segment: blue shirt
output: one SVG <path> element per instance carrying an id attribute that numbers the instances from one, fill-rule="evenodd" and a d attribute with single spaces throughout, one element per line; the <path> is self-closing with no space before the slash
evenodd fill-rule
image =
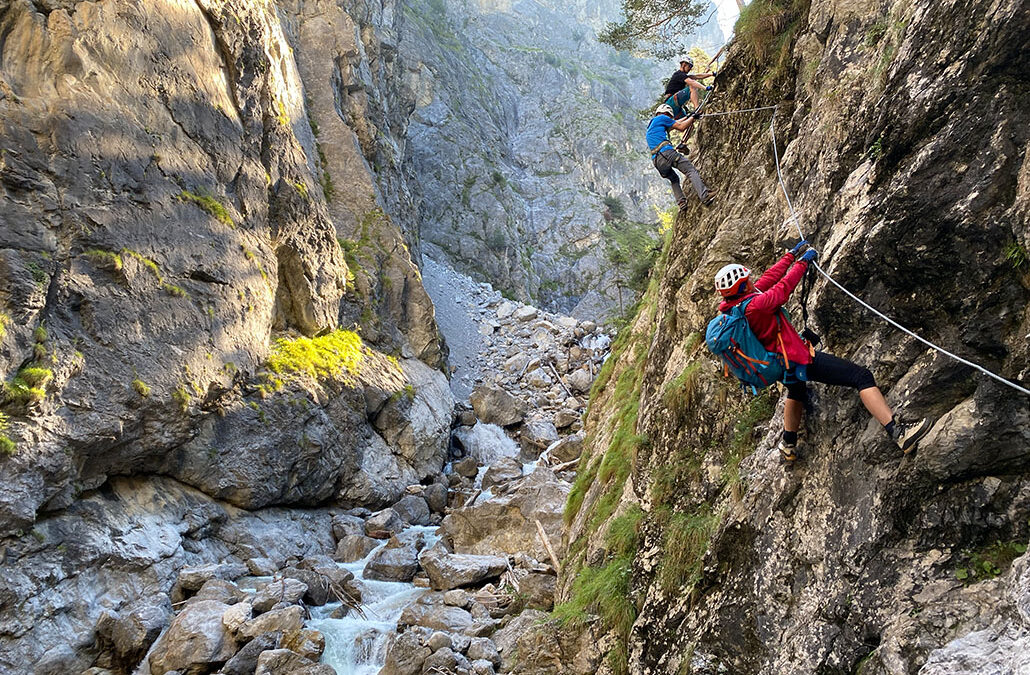
<path id="1" fill-rule="evenodd" d="M 646 134 L 646 138 L 649 148 L 652 152 L 664 141 L 668 141 L 668 134 L 669 130 L 675 122 L 673 118 L 667 115 L 656 115 L 649 123 Z"/>

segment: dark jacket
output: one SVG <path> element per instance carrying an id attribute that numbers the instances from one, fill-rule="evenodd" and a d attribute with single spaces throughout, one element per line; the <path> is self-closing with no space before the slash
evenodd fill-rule
<path id="1" fill-rule="evenodd" d="M 686 87 L 686 80 L 688 75 L 689 74 L 681 70 L 677 70 L 670 79 L 665 90 L 665 95 L 670 96 L 677 93 Z"/>

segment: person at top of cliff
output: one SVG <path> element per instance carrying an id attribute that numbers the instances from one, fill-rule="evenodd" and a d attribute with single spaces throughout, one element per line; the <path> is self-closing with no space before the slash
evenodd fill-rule
<path id="1" fill-rule="evenodd" d="M 680 61 L 680 67 L 670 78 L 666 86 L 664 94 L 667 98 L 664 103 L 672 108 L 674 118 L 678 119 L 697 110 L 701 91 L 710 91 L 713 87 L 700 84 L 697 80 L 714 76 L 714 72 L 692 74 L 688 71 L 693 67 L 693 61 L 687 56 L 684 60 Z"/>
<path id="2" fill-rule="evenodd" d="M 797 442 L 803 408 L 808 399 L 807 381 L 854 388 L 868 411 L 880 423 L 893 441 L 907 454 L 932 427 L 929 419 L 907 424 L 896 420 L 869 370 L 853 362 L 813 349 L 798 334 L 781 309 L 801 280 L 809 265 L 818 255 L 812 247 L 797 256 L 808 244 L 802 240 L 752 284 L 750 270 L 738 264 L 729 264 L 720 269 L 715 277 L 715 286 L 724 299 L 718 310 L 726 314 L 736 305 L 747 302 L 744 313 L 751 330 L 768 351 L 785 354 L 788 366 L 785 381 L 788 396 L 784 407 L 784 429 L 779 447 L 784 460 L 793 461 L 796 457 Z"/>
<path id="3" fill-rule="evenodd" d="M 680 179 L 677 170 L 687 176 L 703 205 L 708 206 L 714 201 L 714 196 L 702 180 L 696 168 L 686 156 L 677 151 L 669 140 L 669 130 L 674 129 L 688 133 L 697 118 L 693 116 L 678 120 L 674 120 L 671 107 L 663 103 L 656 108 L 655 113 L 647 128 L 646 140 L 652 155 L 652 162 L 660 175 L 670 181 L 673 193 L 681 210 L 686 208 L 688 202 L 680 186 Z"/>

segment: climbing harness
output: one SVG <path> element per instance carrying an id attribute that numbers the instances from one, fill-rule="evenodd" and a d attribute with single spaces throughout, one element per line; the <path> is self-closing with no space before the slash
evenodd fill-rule
<path id="1" fill-rule="evenodd" d="M 892 326 L 936 351 L 974 369 L 991 378 L 1026 395 L 1030 396 L 1030 390 L 1006 379 L 982 366 L 959 356 L 923 338 L 900 324 L 867 303 L 839 283 L 816 262 L 809 263 L 824 277 L 853 300 Z M 786 188 L 782 173 L 775 134 L 775 125 L 776 111 L 774 110 L 769 128 L 773 147 L 778 181 L 786 200 L 794 224 L 801 238 L 806 239 Z"/>

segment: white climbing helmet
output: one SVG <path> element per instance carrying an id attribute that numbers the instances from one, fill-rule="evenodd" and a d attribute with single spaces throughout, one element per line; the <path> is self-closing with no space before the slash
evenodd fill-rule
<path id="1" fill-rule="evenodd" d="M 663 103 L 658 106 L 655 110 L 655 115 L 661 115 L 663 114 L 671 116 L 673 115 L 673 109 L 670 105 Z"/>
<path id="2" fill-rule="evenodd" d="M 715 277 L 715 285 L 720 294 L 726 297 L 731 297 L 740 293 L 746 285 L 750 275 L 750 270 L 740 264 L 732 263 L 721 268 L 717 273 Z"/>

